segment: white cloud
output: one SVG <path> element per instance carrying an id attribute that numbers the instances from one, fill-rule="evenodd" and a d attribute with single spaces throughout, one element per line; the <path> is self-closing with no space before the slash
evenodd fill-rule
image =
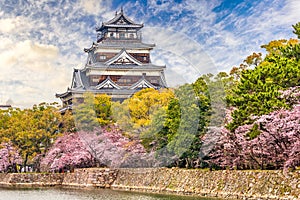
<path id="1" fill-rule="evenodd" d="M 15 42 L 6 38 L 0 38 L 0 42 L 5 45 L 0 48 L 0 80 L 4 80 L 0 84 L 1 93 L 0 94 L 2 103 L 8 99 L 12 99 L 15 104 L 19 106 L 26 106 L 39 103 L 42 101 L 49 100 L 53 101 L 57 100 L 54 95 L 57 90 L 63 90 L 69 83 L 71 74 L 68 68 L 57 63 L 62 59 L 59 56 L 58 48 L 52 45 L 39 44 L 28 40 L 19 42 Z"/>
<path id="2" fill-rule="evenodd" d="M 28 26 L 26 18 L 22 17 L 16 17 L 14 18 L 6 18 L 0 19 L 0 32 L 7 34 L 18 31 L 21 31 L 27 28 Z"/>
<path id="3" fill-rule="evenodd" d="M 13 19 L 0 19 L 0 32 L 8 33 L 12 31 L 14 28 L 15 30 L 16 25 L 16 21 Z"/>
<path id="4" fill-rule="evenodd" d="M 80 0 L 80 5 L 83 9 L 83 10 L 89 14 L 96 15 L 98 15 L 99 13 L 103 13 L 108 10 L 107 9 L 109 5 L 106 4 L 110 2 L 111 1 L 97 0 Z"/>
<path id="5" fill-rule="evenodd" d="M 49 63 L 56 59 L 58 54 L 58 48 L 52 45 L 47 45 L 35 43 L 31 41 L 27 40 L 15 43 L 16 42 L 9 42 L 6 38 L 5 41 L 6 45 L 1 48 L 0 59 L 0 66 L 5 66 L 15 68 L 21 67 L 26 68 L 30 70 L 40 71 L 49 70 Z"/>
<path id="6" fill-rule="evenodd" d="M 210 55 L 216 66 L 223 71 L 228 71 L 232 66 L 237 65 L 243 61 L 248 54 L 249 56 L 253 52 L 263 52 L 260 46 L 267 43 L 272 40 L 293 37 L 291 25 L 296 23 L 298 18 L 300 20 L 300 2 L 295 0 L 291 0 L 284 2 L 280 0 L 273 1 L 261 1 L 254 4 L 242 14 L 233 9 L 232 10 L 226 9 L 219 13 L 212 12 L 213 7 L 217 6 L 219 2 L 214 2 L 211 4 L 202 4 L 196 7 L 197 3 L 187 5 L 186 10 L 190 10 L 192 13 L 189 19 L 198 19 L 194 22 L 186 21 L 186 26 L 182 30 L 191 36 L 191 27 L 199 27 L 199 38 L 196 38 L 197 41 L 202 43 L 203 48 L 208 55 Z M 239 3 L 238 8 L 247 7 L 246 3 Z M 220 18 L 217 23 L 216 18 Z M 182 24 L 181 20 L 178 24 Z M 203 33 L 207 33 L 206 37 Z M 233 26 L 230 28 L 227 26 Z"/>
<path id="7" fill-rule="evenodd" d="M 198 77 L 204 74 L 211 73 L 216 74 L 218 70 L 215 66 L 211 58 L 204 50 L 202 45 L 188 36 L 182 33 L 171 30 L 158 27 L 145 27 L 143 30 L 143 38 L 146 43 L 155 43 L 156 45 L 152 53 L 152 63 L 162 65 L 166 65 L 166 69 L 165 73 L 167 81 L 168 86 L 175 87 L 181 85 L 185 83 L 191 83 L 195 81 Z"/>

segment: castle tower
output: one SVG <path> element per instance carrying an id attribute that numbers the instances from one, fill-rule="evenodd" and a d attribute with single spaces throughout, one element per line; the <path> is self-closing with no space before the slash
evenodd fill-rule
<path id="1" fill-rule="evenodd" d="M 83 49 L 87 54 L 87 61 L 83 69 L 74 69 L 71 87 L 64 93 L 55 95 L 62 100 L 64 108 L 71 108 L 73 98 L 80 99 L 85 92 L 90 92 L 96 94 L 107 94 L 111 96 L 114 101 L 123 100 L 129 97 L 136 92 L 144 88 L 151 88 L 158 89 L 167 87 L 164 72 L 165 66 L 159 66 L 151 63 L 150 52 L 155 46 L 154 44 L 146 44 L 142 42 L 141 31 L 143 24 L 137 24 L 126 16 L 121 8 L 120 13 L 116 13 L 115 17 L 96 29 L 97 35 L 97 41 L 93 43 L 91 47 Z"/>

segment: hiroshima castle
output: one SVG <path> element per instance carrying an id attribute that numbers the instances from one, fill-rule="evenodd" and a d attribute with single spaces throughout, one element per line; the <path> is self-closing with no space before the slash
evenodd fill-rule
<path id="1" fill-rule="evenodd" d="M 151 63 L 150 52 L 155 46 L 155 44 L 146 44 L 142 42 L 141 30 L 144 25 L 136 23 L 130 19 L 123 13 L 123 8 L 121 11 L 116 13 L 114 18 L 104 23 L 96 29 L 97 35 L 97 41 L 92 43 L 92 47 L 83 49 L 87 54 L 87 60 L 83 69 L 74 69 L 71 86 L 63 94 L 56 94 L 56 97 L 62 99 L 64 109 L 71 109 L 73 99 L 82 99 L 84 93 L 89 92 L 96 94 L 105 94 L 110 95 L 113 101 L 122 101 L 131 96 L 136 92 L 144 88 L 151 88 L 158 89 L 167 87 L 164 72 L 166 66 L 160 66 Z"/>

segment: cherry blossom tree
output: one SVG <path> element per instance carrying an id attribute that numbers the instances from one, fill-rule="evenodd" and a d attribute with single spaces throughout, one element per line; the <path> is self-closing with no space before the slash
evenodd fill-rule
<path id="1" fill-rule="evenodd" d="M 117 126 L 113 125 L 107 126 L 95 129 L 93 132 L 85 132 L 83 131 L 79 132 L 81 139 L 84 143 L 89 152 L 92 154 L 98 164 L 111 167 L 143 167 L 150 166 L 150 159 L 153 163 L 153 155 L 148 154 L 143 147 L 138 139 L 125 137 L 122 132 Z"/>
<path id="2" fill-rule="evenodd" d="M 233 132 L 231 132 L 224 128 L 217 130 L 222 133 L 220 139 L 217 143 L 216 147 L 210 155 L 212 163 L 216 163 L 220 166 L 225 167 L 241 169 L 278 169 L 283 168 L 286 170 L 290 168 L 294 168 L 300 165 L 300 125 L 299 120 L 300 118 L 299 87 L 293 87 L 286 91 L 282 92 L 284 98 L 293 105 L 291 110 L 281 109 L 259 117 L 251 116 L 254 120 L 253 124 L 240 126 Z"/>
<path id="3" fill-rule="evenodd" d="M 94 161 L 93 157 L 90 153 L 85 147 L 84 143 L 81 140 L 78 133 L 77 132 L 73 133 L 66 133 L 61 137 L 58 138 L 54 144 L 47 153 L 45 157 L 41 159 L 41 171 L 60 171 L 64 169 L 71 169 L 75 167 L 88 167 L 94 165 Z"/>
<path id="4" fill-rule="evenodd" d="M 105 166 L 110 167 L 145 167 L 150 166 L 150 160 L 153 164 L 153 154 L 147 153 L 142 145 L 141 145 L 139 140 L 134 139 L 130 139 L 124 136 L 118 127 L 113 125 L 101 127 L 96 128 L 92 131 L 81 131 L 73 133 L 66 133 L 63 137 L 58 138 L 41 162 L 41 167 L 43 171 L 59 171 L 63 169 L 69 169 L 81 167 Z"/>
<path id="5" fill-rule="evenodd" d="M 22 160 L 20 155 L 18 151 L 10 144 L 8 143 L 6 143 L 1 145 L 2 148 L 0 150 L 0 172 L 15 172 L 17 171 L 17 167 L 15 166 L 22 164 Z"/>

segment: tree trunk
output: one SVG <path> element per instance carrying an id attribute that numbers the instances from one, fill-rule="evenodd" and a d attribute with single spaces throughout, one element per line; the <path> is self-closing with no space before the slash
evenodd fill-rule
<path id="1" fill-rule="evenodd" d="M 26 168 L 28 159 L 28 154 L 26 154 L 23 164 L 23 168 L 25 173 L 27 172 Z"/>

